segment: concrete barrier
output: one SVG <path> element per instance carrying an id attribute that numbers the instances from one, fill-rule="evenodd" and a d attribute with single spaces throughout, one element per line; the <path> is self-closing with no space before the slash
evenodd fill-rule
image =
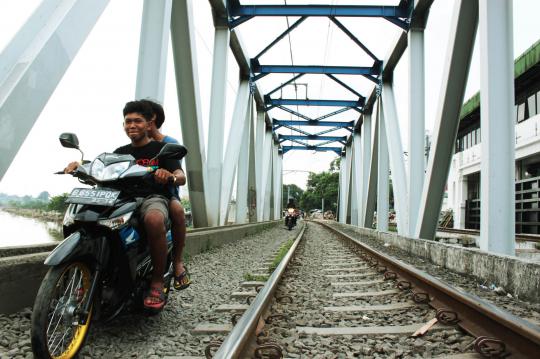
<path id="1" fill-rule="evenodd" d="M 32 306 L 40 284 L 48 268 L 43 263 L 49 253 L 56 245 L 39 245 L 37 246 L 11 247 L 0 249 L 0 314 L 7 314 L 15 312 L 25 307 Z M 240 239 L 277 225 L 281 221 L 268 221 L 254 224 L 234 225 L 230 226 L 202 228 L 188 231 L 186 238 L 186 244 L 184 253 L 188 256 L 192 256 L 210 249 L 234 242 Z"/>
<path id="2" fill-rule="evenodd" d="M 477 248 L 467 248 L 456 245 L 442 243 L 421 239 L 405 237 L 394 233 L 381 232 L 371 229 L 361 228 L 332 221 L 325 222 L 338 229 L 350 229 L 362 236 L 366 236 L 394 246 L 414 255 L 428 260 L 433 263 L 458 273 L 473 276 L 483 283 L 493 284 L 504 289 L 516 297 L 540 304 L 540 264 L 527 259 L 504 255 L 494 254 L 481 251 Z"/>

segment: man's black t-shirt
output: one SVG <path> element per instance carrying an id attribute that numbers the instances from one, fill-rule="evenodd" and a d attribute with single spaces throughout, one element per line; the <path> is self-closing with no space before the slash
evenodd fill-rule
<path id="1" fill-rule="evenodd" d="M 117 148 L 113 153 L 122 154 L 127 154 L 132 155 L 135 159 L 137 164 L 146 167 L 153 167 L 154 169 L 161 168 L 165 169 L 172 173 L 178 169 L 182 169 L 178 160 L 163 160 L 153 159 L 159 152 L 165 143 L 155 141 L 151 141 L 147 144 L 140 147 L 135 147 L 130 144 Z M 149 183 L 148 186 L 141 187 L 137 189 L 137 195 L 143 197 L 154 194 L 161 195 L 171 199 L 173 186 L 167 185 L 162 185 L 152 182 L 152 184 Z"/>

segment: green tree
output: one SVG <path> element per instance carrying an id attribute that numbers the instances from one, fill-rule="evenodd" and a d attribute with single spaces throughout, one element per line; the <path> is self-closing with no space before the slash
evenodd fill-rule
<path id="1" fill-rule="evenodd" d="M 64 194 L 57 196 L 55 196 L 51 197 L 49 202 L 47 206 L 47 210 L 52 211 L 57 211 L 61 213 L 64 213 L 67 208 L 68 204 L 67 205 L 66 200 L 69 194 L 68 193 L 64 193 Z"/>
<path id="2" fill-rule="evenodd" d="M 281 205 L 284 206 L 288 203 L 288 199 L 287 196 L 289 192 L 290 197 L 294 199 L 297 204 L 298 205 L 304 191 L 301 188 L 294 184 L 285 184 L 283 185 L 282 196 L 282 200 Z"/>
<path id="3" fill-rule="evenodd" d="M 335 171 L 332 171 L 332 165 L 331 166 L 331 171 L 327 171 L 319 173 L 310 173 L 308 178 L 306 191 L 303 194 L 300 201 L 300 207 L 307 211 L 314 209 L 320 209 L 321 207 L 323 197 L 324 199 L 325 210 L 332 210 L 335 214 L 337 205 L 338 186 L 339 178 L 339 172 Z M 339 169 L 339 161 L 337 165 Z"/>

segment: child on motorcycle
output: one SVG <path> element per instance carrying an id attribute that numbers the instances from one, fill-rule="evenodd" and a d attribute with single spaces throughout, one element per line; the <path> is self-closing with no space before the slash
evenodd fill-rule
<path id="1" fill-rule="evenodd" d="M 186 230 L 185 213 L 180 201 L 179 194 L 179 188 L 175 187 L 173 191 L 174 195 L 169 202 L 169 213 L 172 224 L 171 230 L 174 248 L 174 281 L 173 285 L 175 289 L 180 290 L 186 289 L 191 283 L 187 270 L 184 265 L 182 254 L 185 243 Z M 148 135 L 155 141 L 178 144 L 179 142 L 174 138 L 162 134 L 160 129 L 165 120 L 165 114 L 162 106 L 158 103 L 148 99 L 140 100 L 146 103 L 152 108 L 153 113 L 153 117 L 149 127 Z"/>

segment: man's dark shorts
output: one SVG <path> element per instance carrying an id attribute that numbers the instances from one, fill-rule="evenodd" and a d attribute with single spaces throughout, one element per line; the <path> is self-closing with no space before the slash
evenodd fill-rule
<path id="1" fill-rule="evenodd" d="M 151 195 L 146 197 L 143 202 L 140 208 L 140 217 L 143 221 L 145 217 L 150 211 L 156 210 L 162 213 L 166 224 L 169 217 L 169 210 L 168 212 L 169 204 L 169 199 L 163 196 L 157 195 Z"/>

